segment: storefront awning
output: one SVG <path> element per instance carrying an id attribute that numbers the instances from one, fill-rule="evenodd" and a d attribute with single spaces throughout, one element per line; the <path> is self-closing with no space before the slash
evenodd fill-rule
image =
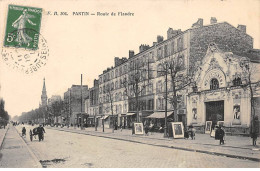
<path id="1" fill-rule="evenodd" d="M 165 118 L 165 112 L 154 112 L 154 113 L 146 117 L 147 118 Z M 169 117 L 173 112 L 172 111 L 168 111 L 167 113 L 167 117 Z"/>
<path id="2" fill-rule="evenodd" d="M 137 113 L 128 113 L 125 115 L 130 116 L 135 115 Z"/>
<path id="3" fill-rule="evenodd" d="M 108 115 L 104 115 L 106 116 L 101 117 L 101 119 L 106 119 L 110 116 Z"/>
<path id="4" fill-rule="evenodd" d="M 77 111 L 76 115 L 79 117 L 81 117 L 81 115 L 84 116 L 84 117 L 89 115 L 89 114 L 82 112 L 84 113 L 78 113 Z"/>

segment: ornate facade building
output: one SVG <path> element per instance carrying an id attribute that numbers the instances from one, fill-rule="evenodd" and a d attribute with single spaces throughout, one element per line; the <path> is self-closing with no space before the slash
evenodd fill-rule
<path id="1" fill-rule="evenodd" d="M 249 57 L 239 56 L 231 52 L 223 52 L 213 43 L 211 43 L 205 56 L 201 62 L 198 70 L 195 75 L 196 85 L 196 89 L 191 89 L 187 97 L 187 122 L 189 126 L 191 124 L 203 130 L 208 121 L 212 127 L 220 123 L 225 126 L 229 133 L 240 132 L 249 133 L 250 124 L 254 115 L 260 116 L 258 112 L 254 113 L 251 109 L 251 100 L 259 101 L 260 97 L 260 78 L 259 73 L 260 65 L 260 61 L 254 60 L 254 55 L 249 55 Z"/>

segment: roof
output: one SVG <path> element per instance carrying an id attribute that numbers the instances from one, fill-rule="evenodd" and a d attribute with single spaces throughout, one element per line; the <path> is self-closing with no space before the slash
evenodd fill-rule
<path id="1" fill-rule="evenodd" d="M 249 58 L 251 62 L 260 63 L 260 49 L 253 49 L 249 50 L 245 52 L 233 52 L 234 54 L 240 56 L 244 57 L 248 57 Z"/>

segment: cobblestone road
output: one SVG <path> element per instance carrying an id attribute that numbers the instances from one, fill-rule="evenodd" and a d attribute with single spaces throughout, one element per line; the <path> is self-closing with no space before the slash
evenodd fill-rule
<path id="1" fill-rule="evenodd" d="M 153 146 L 139 143 L 128 142 L 124 141 L 92 136 L 55 130 L 51 129 L 46 129 L 45 139 L 42 143 L 36 140 L 30 141 L 28 135 L 26 141 L 28 145 L 32 150 L 38 159 L 42 162 L 45 167 L 92 167 L 96 168 L 105 167 L 119 167 L 128 168 L 134 167 L 143 168 L 152 167 L 156 168 L 175 167 L 229 167 L 259 167 L 259 162 L 224 157 L 200 153 Z M 27 131 L 30 129 L 27 126 Z"/>

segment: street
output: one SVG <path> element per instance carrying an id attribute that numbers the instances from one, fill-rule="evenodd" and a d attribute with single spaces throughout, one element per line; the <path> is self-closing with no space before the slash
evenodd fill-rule
<path id="1" fill-rule="evenodd" d="M 26 126 L 27 134 L 25 141 L 27 145 L 43 167 L 66 168 L 85 168 L 119 168 L 146 168 L 150 167 L 155 168 L 180 167 L 194 167 L 198 168 L 211 167 L 259 167 L 259 162 L 213 155 L 196 152 L 165 148 L 140 143 L 130 142 L 106 138 L 79 134 L 51 129 L 45 127 L 46 132 L 44 141 L 39 143 L 38 139 L 35 139 L 31 142 L 29 138 L 29 130 L 33 128 L 30 126 Z M 30 153 L 26 152 L 26 148 L 15 148 L 21 143 L 17 138 L 18 133 L 13 130 L 18 129 L 21 135 L 21 126 L 14 127 L 10 126 L 3 144 L 2 151 L 1 149 L 2 158 L 0 162 L 0 167 L 17 167 L 13 164 L 16 157 L 12 155 L 20 156 L 24 156 L 25 160 L 28 154 Z M 32 163 L 24 163 L 19 167 L 35 167 Z M 15 141 L 9 144 L 10 139 Z M 13 153 L 10 152 L 12 148 Z"/>

